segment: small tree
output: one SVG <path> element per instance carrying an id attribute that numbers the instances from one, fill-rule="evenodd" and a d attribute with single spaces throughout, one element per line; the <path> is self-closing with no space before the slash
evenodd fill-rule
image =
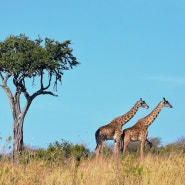
<path id="1" fill-rule="evenodd" d="M 20 36 L 9 36 L 4 42 L 0 42 L 0 77 L 2 80 L 1 86 L 7 94 L 9 101 L 12 113 L 13 121 L 13 158 L 17 152 L 18 153 L 22 151 L 23 143 L 23 127 L 24 119 L 29 108 L 32 102 L 37 96 L 42 95 L 46 95 L 58 96 L 53 92 L 57 90 L 58 82 L 62 82 L 63 71 L 68 70 L 74 66 L 76 66 L 79 64 L 76 58 L 72 53 L 72 49 L 68 46 L 71 44 L 69 40 L 62 42 L 55 41 L 46 37 L 44 41 L 39 37 L 35 40 L 31 40 L 23 34 L 18 35 Z M 39 80 L 39 88 L 35 92 L 31 94 L 27 89 L 27 85 L 30 81 L 31 78 L 33 84 L 35 79 Z M 22 109 L 20 105 L 21 101 L 20 98 L 22 93 L 26 100 L 25 104 Z M 14 87 L 16 87 L 11 89 L 8 85 L 9 80 Z M 49 87 L 53 86 L 52 91 Z"/>

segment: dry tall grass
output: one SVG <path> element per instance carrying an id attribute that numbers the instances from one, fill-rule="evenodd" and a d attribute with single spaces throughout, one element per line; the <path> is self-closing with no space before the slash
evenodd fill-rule
<path id="1" fill-rule="evenodd" d="M 0 184 L 3 185 L 87 185 L 87 184 L 91 185 L 95 184 L 96 185 L 185 185 L 185 155 L 179 154 L 172 154 L 169 156 L 157 156 L 147 155 L 144 161 L 140 161 L 140 159 L 135 157 L 131 156 L 122 157 L 119 162 L 115 163 L 113 159 L 100 157 L 98 160 L 94 159 L 89 159 L 82 161 L 78 164 L 74 161 L 68 162 L 68 165 L 47 164 L 47 161 L 39 160 L 32 160 L 28 163 L 23 163 L 16 165 L 12 165 L 12 163 L 8 161 L 1 161 L 0 176 Z"/>

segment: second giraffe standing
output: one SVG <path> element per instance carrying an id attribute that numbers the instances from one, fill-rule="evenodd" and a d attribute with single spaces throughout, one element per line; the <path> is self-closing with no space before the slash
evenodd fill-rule
<path id="1" fill-rule="evenodd" d="M 172 106 L 164 97 L 163 99 L 151 113 L 145 117 L 141 119 L 139 119 L 135 125 L 131 127 L 124 130 L 123 131 L 122 137 L 123 145 L 123 153 L 125 153 L 128 145 L 130 141 L 141 141 L 141 146 L 140 151 L 141 159 L 145 158 L 144 157 L 145 142 L 149 142 L 150 143 L 147 139 L 148 132 L 147 130 L 148 128 L 156 118 L 159 114 L 161 110 L 163 107 L 167 107 L 172 108 Z"/>

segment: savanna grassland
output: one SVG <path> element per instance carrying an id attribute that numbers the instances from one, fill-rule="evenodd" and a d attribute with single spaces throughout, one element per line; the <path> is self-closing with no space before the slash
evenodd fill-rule
<path id="1" fill-rule="evenodd" d="M 153 148 L 146 147 L 145 152 L 145 157 L 143 161 L 140 160 L 139 143 L 135 142 L 130 144 L 126 155 L 121 155 L 117 162 L 113 158 L 112 146 L 104 146 L 98 159 L 95 158 L 95 154 L 88 149 L 83 145 L 74 145 L 67 141 L 63 140 L 60 142 L 56 141 L 55 143 L 49 145 L 47 149 L 34 149 L 25 146 L 23 151 L 13 163 L 12 160 L 11 155 L 4 154 L 0 154 L 0 185 L 185 185 L 185 138 L 181 138 L 175 142 L 164 146 L 160 145 L 160 138 L 151 138 L 150 140 L 153 144 Z"/>
<path id="2" fill-rule="evenodd" d="M 122 156 L 118 162 L 114 162 L 113 157 L 106 157 L 102 156 L 97 160 L 93 157 L 89 157 L 85 159 L 77 160 L 74 158 L 68 159 L 67 161 L 59 163 L 57 162 L 51 162 L 51 163 L 46 160 L 40 159 L 27 159 L 23 160 L 18 164 L 14 164 L 8 159 L 1 160 L 0 177 L 0 184 L 3 185 L 151 185 L 185 185 L 185 154 L 179 153 L 172 153 L 163 156 L 147 154 L 145 157 L 144 161 L 140 161 L 139 157 L 135 157 L 134 155 Z"/>

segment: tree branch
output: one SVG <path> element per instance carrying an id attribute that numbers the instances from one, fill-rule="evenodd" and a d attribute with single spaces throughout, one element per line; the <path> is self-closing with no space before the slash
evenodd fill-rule
<path id="1" fill-rule="evenodd" d="M 12 76 L 8 73 L 4 78 L 1 72 L 1 74 L 0 75 L 2 79 L 2 85 L 0 85 L 4 90 L 8 97 L 12 112 L 13 118 L 14 120 L 18 118 L 17 117 L 16 115 L 17 115 L 15 111 L 15 100 L 13 96 L 11 91 L 7 85 L 7 83 L 8 79 Z"/>
<path id="2" fill-rule="evenodd" d="M 41 73 L 40 82 L 41 86 L 40 90 L 43 90 L 41 91 L 48 89 L 50 87 L 52 78 L 52 74 L 48 72 L 49 74 L 49 80 L 48 85 L 44 87 L 43 82 L 43 70 Z"/>
<path id="3" fill-rule="evenodd" d="M 4 78 L 4 77 L 0 71 L 0 76 L 2 79 L 3 82 Z"/>
<path id="4" fill-rule="evenodd" d="M 0 85 L 4 90 L 8 96 L 10 103 L 10 104 L 13 109 L 13 104 L 14 100 L 13 96 L 10 90 L 7 85 L 7 83 L 8 79 L 12 76 L 9 74 L 7 74 L 4 78 L 1 72 L 2 84 L 3 85 Z"/>
<path id="5" fill-rule="evenodd" d="M 43 70 L 41 70 L 41 75 L 40 79 L 41 89 L 45 88 L 43 86 Z"/>
<path id="6" fill-rule="evenodd" d="M 22 92 L 27 100 L 28 102 L 30 98 L 29 92 L 28 94 L 25 84 L 24 77 L 23 78 L 24 74 L 20 79 L 20 76 L 18 80 L 17 79 L 18 77 L 14 77 L 13 80 L 14 85 L 16 86 L 16 90 L 15 97 L 18 96 L 16 97 L 20 96 L 21 92 Z"/>
<path id="7" fill-rule="evenodd" d="M 47 95 L 52 95 L 53 96 L 58 97 L 58 95 L 53 93 L 54 92 L 48 91 L 40 90 L 34 93 L 30 96 L 31 100 L 32 100 L 39 95 L 43 94 L 44 95 L 49 94 Z"/>

